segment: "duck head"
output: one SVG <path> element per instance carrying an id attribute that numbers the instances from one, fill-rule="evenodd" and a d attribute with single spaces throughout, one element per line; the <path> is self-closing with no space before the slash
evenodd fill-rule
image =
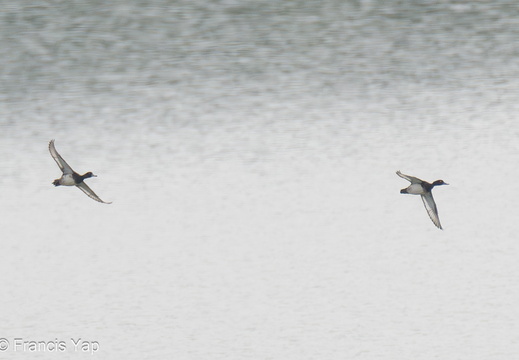
<path id="1" fill-rule="evenodd" d="M 433 186 L 446 185 L 450 185 L 442 180 L 437 180 L 433 182 L 432 184 Z"/>
<path id="2" fill-rule="evenodd" d="M 97 175 L 95 175 L 91 172 L 88 172 L 83 175 L 81 177 L 84 179 L 92 177 L 97 177 Z"/>

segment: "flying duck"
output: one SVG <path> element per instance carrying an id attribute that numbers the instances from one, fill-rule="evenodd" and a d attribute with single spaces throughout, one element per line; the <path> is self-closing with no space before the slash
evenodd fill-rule
<path id="1" fill-rule="evenodd" d="M 442 229 L 438 215 L 438 210 L 432 195 L 432 189 L 436 186 L 445 185 L 449 185 L 442 180 L 435 180 L 432 184 L 415 177 L 403 174 L 399 171 L 395 172 L 398 176 L 411 182 L 411 185 L 404 189 L 400 190 L 400 193 L 405 194 L 410 194 L 421 195 L 421 198 L 429 216 L 433 223 L 440 229 Z"/>
<path id="2" fill-rule="evenodd" d="M 63 174 L 59 179 L 54 180 L 52 184 L 56 186 L 75 186 L 85 193 L 88 196 L 96 201 L 107 204 L 111 204 L 111 202 L 106 202 L 99 198 L 90 188 L 84 181 L 86 179 L 92 177 L 97 177 L 92 172 L 88 172 L 82 175 L 80 175 L 73 170 L 66 162 L 57 151 L 54 144 L 54 140 L 49 141 L 49 150 L 51 155 L 61 170 Z"/>

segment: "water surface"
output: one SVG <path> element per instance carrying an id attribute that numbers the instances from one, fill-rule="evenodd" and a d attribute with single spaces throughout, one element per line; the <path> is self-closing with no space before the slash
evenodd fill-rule
<path id="1" fill-rule="evenodd" d="M 474 3 L 429 2 L 327 1 L 318 4 L 301 1 L 168 1 L 35 3 L 22 1 L 6 4 L 1 23 L 0 116 L 1 207 L 3 287 L 0 338 L 68 342 L 65 353 L 5 351 L 11 356 L 40 359 L 76 356 L 69 338 L 100 342 L 96 356 L 105 359 L 207 358 L 216 359 L 387 359 L 512 359 L 517 353 L 518 254 L 514 180 L 517 174 L 517 49 L 518 9 L 514 3 L 481 1 Z M 98 204 L 74 188 L 54 188 L 50 183 L 61 174 L 47 151 L 49 139 L 56 139 L 56 148 L 77 172 L 93 171 L 98 177 L 87 181 L 96 194 L 113 205 Z M 441 178 L 452 185 L 434 190 L 444 231 L 434 228 L 418 198 L 398 194 L 408 184 L 393 173 L 397 170 L 431 181 Z"/>

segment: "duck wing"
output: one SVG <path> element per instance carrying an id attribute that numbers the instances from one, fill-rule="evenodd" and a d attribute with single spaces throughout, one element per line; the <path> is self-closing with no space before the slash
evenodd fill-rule
<path id="1" fill-rule="evenodd" d="M 111 202 L 105 202 L 96 195 L 87 184 L 84 181 L 77 185 L 76 186 L 88 196 L 96 201 L 107 204 L 111 204 Z"/>
<path id="2" fill-rule="evenodd" d="M 399 171 L 397 171 L 396 174 L 400 177 L 405 179 L 413 184 L 416 183 L 421 183 L 424 181 L 420 179 L 412 176 L 406 175 L 402 173 Z"/>
<path id="3" fill-rule="evenodd" d="M 64 174 L 73 174 L 74 172 L 73 170 L 66 162 L 57 151 L 54 144 L 54 140 L 49 141 L 49 150 L 51 155 L 63 173 Z"/>
<path id="4" fill-rule="evenodd" d="M 442 229 L 440 222 L 436 205 L 431 192 L 427 192 L 426 194 L 421 195 L 422 200 L 425 207 L 430 218 L 435 225 L 440 229 Z"/>

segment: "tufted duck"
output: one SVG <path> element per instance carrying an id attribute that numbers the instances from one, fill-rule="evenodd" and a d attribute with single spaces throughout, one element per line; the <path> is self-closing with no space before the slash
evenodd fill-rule
<path id="1" fill-rule="evenodd" d="M 65 186 L 76 186 L 88 196 L 93 199 L 99 202 L 107 204 L 111 204 L 111 202 L 105 202 L 98 197 L 86 184 L 84 180 L 91 177 L 97 177 L 92 172 L 88 172 L 83 175 L 80 175 L 73 170 L 65 161 L 55 149 L 54 140 L 51 140 L 49 144 L 49 150 L 51 155 L 54 159 L 63 173 L 64 174 L 60 178 L 53 181 L 53 185 L 58 186 L 62 185 Z"/>
<path id="2" fill-rule="evenodd" d="M 403 174 L 399 171 L 397 171 L 396 174 L 401 177 L 411 182 L 410 186 L 406 188 L 401 190 L 400 193 L 405 194 L 414 194 L 421 195 L 422 200 L 430 218 L 436 226 L 440 229 L 442 229 L 440 222 L 436 205 L 431 192 L 434 186 L 445 185 L 449 185 L 442 180 L 435 180 L 432 184 L 412 176 L 410 176 Z"/>

